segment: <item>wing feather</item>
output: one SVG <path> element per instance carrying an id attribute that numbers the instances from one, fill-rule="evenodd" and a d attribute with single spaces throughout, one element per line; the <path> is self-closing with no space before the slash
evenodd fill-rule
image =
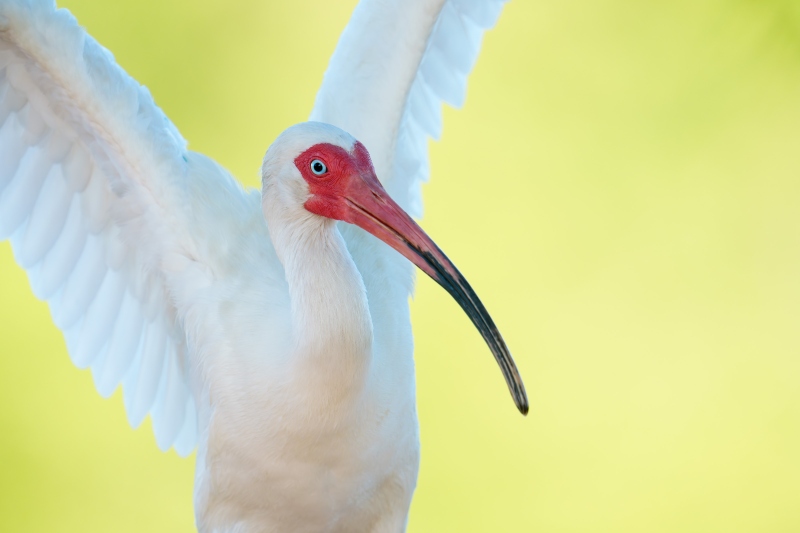
<path id="1" fill-rule="evenodd" d="M 128 291 L 124 297 L 119 316 L 115 323 L 113 332 L 108 341 L 105 364 L 98 370 L 97 381 L 97 387 L 100 394 L 107 397 L 112 394 L 129 368 L 142 340 L 144 322 L 140 304 Z"/>
<path id="2" fill-rule="evenodd" d="M 23 128 L 17 119 L 15 114 L 10 119 L 6 118 L 2 124 L 2 128 L 0 128 L 0 159 L 3 163 L 0 169 L 0 194 L 5 190 L 9 183 L 15 175 L 21 160 L 28 148 L 28 146 L 23 139 Z"/>
<path id="3" fill-rule="evenodd" d="M 26 219 L 37 197 L 42 184 L 52 165 L 47 153 L 46 147 L 36 145 L 26 151 L 12 180 L 0 195 L 0 213 L 4 213 L 0 221 L 0 239 L 4 240 L 10 237 Z"/>
<path id="4" fill-rule="evenodd" d="M 75 267 L 69 274 L 62 288 L 62 294 L 57 306 L 51 309 L 54 322 L 62 330 L 66 329 L 73 325 L 86 313 L 90 303 L 95 300 L 102 285 L 109 276 L 102 261 L 103 249 L 103 244 L 100 236 L 89 234 Z"/>
<path id="5" fill-rule="evenodd" d="M 424 82 L 440 100 L 457 107 L 462 106 L 466 93 L 466 74 L 458 71 L 448 62 L 449 58 L 445 56 L 444 51 L 433 42 L 426 52 L 420 65 L 420 73 Z M 408 113 L 419 122 L 423 118 L 414 113 L 413 109 L 407 108 Z M 426 130 L 427 135 L 433 133 Z"/>
<path id="6" fill-rule="evenodd" d="M 494 26 L 504 4 L 499 0 L 425 0 L 403 1 L 364 0 L 357 7 L 334 53 L 317 97 L 310 119 L 332 123 L 350 132 L 368 147 L 379 176 L 390 193 L 401 206 L 415 216 L 421 216 L 422 206 L 420 185 L 429 177 L 427 138 L 439 139 L 442 131 L 442 102 L 461 107 L 465 99 L 467 77 L 477 58 L 484 30 Z"/>
<path id="7" fill-rule="evenodd" d="M 0 77 L 0 83 L 3 83 L 2 100 L 0 103 L 0 119 L 5 123 L 6 120 L 11 113 L 17 113 L 27 102 L 27 100 L 22 92 L 16 90 L 9 84 L 7 82 L 6 68 L 4 68 Z"/>
<path id="8" fill-rule="evenodd" d="M 69 210 L 63 228 L 54 244 L 47 252 L 35 271 L 29 270 L 29 278 L 33 292 L 40 300 L 49 300 L 54 294 L 65 282 L 69 274 L 74 268 L 84 249 L 87 239 L 87 233 L 82 225 L 82 213 L 80 207 L 80 196 L 74 193 L 70 200 Z"/>
<path id="9" fill-rule="evenodd" d="M 164 362 L 168 340 L 162 316 L 159 319 L 148 324 L 141 352 L 137 361 L 139 367 L 134 367 L 135 374 L 126 377 L 124 385 L 126 410 L 132 427 L 138 427 L 154 405 L 163 372 Z"/>
<path id="10" fill-rule="evenodd" d="M 44 184 L 30 216 L 21 242 L 17 249 L 16 255 L 18 263 L 24 268 L 28 269 L 38 264 L 53 246 L 63 230 L 72 200 L 72 194 L 64 177 L 60 166 L 54 166 Z"/>
<path id="11" fill-rule="evenodd" d="M 84 317 L 83 327 L 79 336 L 73 361 L 79 368 L 84 368 L 95 361 L 111 335 L 121 307 L 126 288 L 125 279 L 120 272 L 108 269 L 97 292 L 85 312 L 80 315 Z M 99 260 L 97 264 L 103 264 Z"/>
<path id="12" fill-rule="evenodd" d="M 48 302 L 54 322 L 63 332 L 71 359 L 78 368 L 90 368 L 99 394 L 109 397 L 122 382 L 127 418 L 136 427 L 151 413 L 157 443 L 164 451 L 172 446 L 183 456 L 194 448 L 198 433 L 197 407 L 190 385 L 187 340 L 176 304 L 175 279 L 191 279 L 199 283 L 210 274 L 188 225 L 191 188 L 186 186 L 192 157 L 179 133 L 155 105 L 148 91 L 125 74 L 115 63 L 111 54 L 89 37 L 66 10 L 57 10 L 52 0 L 3 0 L 0 4 L 0 241 L 10 237 L 15 259 L 27 271 L 34 294 Z M 204 180 L 218 178 L 206 168 Z M 193 267 L 201 274 L 188 275 Z M 224 190 L 236 194 L 234 186 Z"/>
<path id="13" fill-rule="evenodd" d="M 501 11 L 501 1 L 495 0 L 485 1 L 487 0 L 454 0 L 453 3 L 460 12 L 480 27 L 486 29 L 493 27 L 496 23 Z"/>
<path id="14" fill-rule="evenodd" d="M 178 354 L 175 345 L 171 346 L 168 355 L 164 359 L 164 366 L 162 371 L 161 380 L 152 413 L 154 429 L 156 434 L 156 440 L 160 449 L 165 450 L 172 446 L 184 422 L 186 403 L 186 397 L 182 375 L 178 362 Z"/>

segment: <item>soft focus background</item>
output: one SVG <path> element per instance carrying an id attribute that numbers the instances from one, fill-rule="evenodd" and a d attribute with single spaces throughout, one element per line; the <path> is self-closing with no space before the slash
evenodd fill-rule
<path id="1" fill-rule="evenodd" d="M 418 489 L 411 509 L 410 532 L 800 532 L 800 52 L 800 4 L 793 0 L 599 0 L 518 0 L 507 5 L 497 27 L 486 36 L 462 111 L 447 110 L 443 140 L 432 145 L 432 182 L 426 187 L 423 225 L 468 277 L 504 332 L 526 380 L 533 407 L 526 420 L 516 412 L 487 348 L 461 311 L 437 285 L 421 276 L 413 308 L 423 455 Z M 193 460 L 158 452 L 148 422 L 135 432 L 127 426 L 120 394 L 103 401 L 95 392 L 89 372 L 73 368 L 43 303 L 35 301 L 5 242 L 0 247 L 0 530 L 26 532 L 191 532 Z M 247 184 L 257 185 L 260 159 L 272 139 L 286 127 L 307 117 L 328 59 L 355 1 L 157 0 L 61 0 L 134 77 L 147 86 L 193 147 L 215 158 Z"/>

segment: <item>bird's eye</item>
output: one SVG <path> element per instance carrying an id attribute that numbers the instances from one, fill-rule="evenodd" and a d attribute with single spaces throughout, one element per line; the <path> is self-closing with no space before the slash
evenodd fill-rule
<path id="1" fill-rule="evenodd" d="M 314 159 L 310 165 L 311 170 L 315 175 L 319 176 L 325 174 L 328 170 L 326 165 L 322 161 L 318 159 Z"/>

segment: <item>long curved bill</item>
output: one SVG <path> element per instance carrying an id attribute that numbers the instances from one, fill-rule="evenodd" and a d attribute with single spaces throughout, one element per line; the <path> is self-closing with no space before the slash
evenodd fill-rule
<path id="1" fill-rule="evenodd" d="M 388 195 L 372 173 L 360 176 L 360 183 L 349 191 L 346 200 L 349 205 L 347 221 L 359 226 L 394 248 L 437 282 L 457 301 L 479 331 L 491 350 L 502 372 L 517 408 L 524 415 L 528 413 L 529 405 L 523 382 L 509 350 L 488 312 L 465 278 L 425 232 Z"/>

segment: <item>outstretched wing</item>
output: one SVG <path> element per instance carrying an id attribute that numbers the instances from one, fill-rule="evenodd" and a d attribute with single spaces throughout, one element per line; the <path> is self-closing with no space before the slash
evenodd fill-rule
<path id="1" fill-rule="evenodd" d="M 187 454 L 194 448 L 197 435 L 197 416 L 189 381 L 189 356 L 170 286 L 170 276 L 179 275 L 198 258 L 187 224 L 179 215 L 186 201 L 185 179 L 192 156 L 178 132 L 154 103 L 148 91 L 119 69 L 111 54 L 85 33 L 66 10 L 57 10 L 52 0 L 0 0 L 0 241 L 10 237 L 16 261 L 27 271 L 34 293 L 49 304 L 54 321 L 63 332 L 71 358 L 79 368 L 90 367 L 99 393 L 108 397 L 122 382 L 128 419 L 135 428 L 150 412 L 159 448 L 166 450 L 173 445 L 180 454 Z"/>
<path id="2" fill-rule="evenodd" d="M 356 9 L 335 50 L 316 100 L 311 119 L 333 124 L 351 133 L 368 148 L 378 175 L 389 193 L 409 213 L 418 217 L 422 214 L 421 183 L 429 179 L 427 137 L 438 139 L 442 129 L 442 101 L 457 107 L 464 103 L 467 77 L 476 60 L 484 31 L 494 26 L 503 6 L 503 0 L 362 0 Z"/>

